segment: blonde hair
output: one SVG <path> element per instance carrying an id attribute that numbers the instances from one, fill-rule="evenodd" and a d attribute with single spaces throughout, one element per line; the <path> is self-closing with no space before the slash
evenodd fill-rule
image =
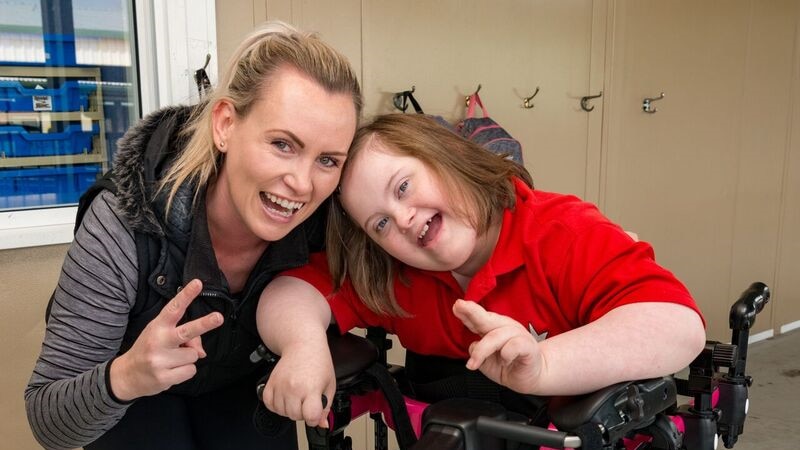
<path id="1" fill-rule="evenodd" d="M 532 187 L 531 175 L 523 167 L 501 156 L 492 153 L 474 143 L 459 136 L 427 116 L 415 114 L 390 114 L 378 117 L 357 131 L 344 167 L 342 179 L 366 147 L 378 140 L 389 153 L 417 158 L 440 179 L 452 205 L 461 205 L 457 211 L 473 226 L 479 236 L 484 234 L 505 208 L 513 208 L 516 199 L 513 177 L 519 178 Z M 327 252 L 331 274 L 338 289 L 348 275 L 356 292 L 367 307 L 377 314 L 405 317 L 409 315 L 398 305 L 393 291 L 396 276 L 402 277 L 403 264 L 378 246 L 346 213 L 337 194 L 332 197 L 327 227 Z"/>
<path id="2" fill-rule="evenodd" d="M 360 116 L 363 101 L 358 81 L 346 57 L 324 42 L 316 34 L 302 32 L 283 22 L 271 21 L 247 36 L 232 55 L 219 81 L 206 102 L 196 107 L 189 122 L 182 132 L 189 142 L 164 176 L 158 190 L 168 190 L 167 203 L 168 212 L 179 187 L 186 182 L 195 182 L 195 199 L 202 188 L 216 177 L 221 154 L 214 142 L 212 128 L 212 110 L 217 103 L 223 100 L 230 101 L 240 119 L 246 117 L 252 106 L 258 100 L 263 88 L 280 68 L 290 66 L 309 76 L 330 93 L 344 93 L 351 94 L 356 112 L 356 118 Z"/>

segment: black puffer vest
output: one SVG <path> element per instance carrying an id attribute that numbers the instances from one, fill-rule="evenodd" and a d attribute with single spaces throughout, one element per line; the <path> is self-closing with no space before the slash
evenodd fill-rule
<path id="1" fill-rule="evenodd" d="M 214 311 L 220 311 L 225 319 L 222 326 L 203 335 L 202 342 L 208 356 L 197 363 L 198 372 L 192 379 L 171 388 L 170 392 L 195 395 L 217 389 L 261 368 L 249 362 L 249 355 L 260 343 L 255 324 L 255 311 L 261 291 L 274 276 L 282 271 L 305 264 L 310 252 L 321 250 L 324 242 L 326 204 L 284 238 L 270 244 L 252 271 L 242 292 L 232 295 L 229 291 L 224 276 L 217 265 L 207 228 L 204 188 L 194 203 L 194 186 L 182 185 L 173 201 L 170 214 L 166 217 L 164 196 L 155 194 L 157 183 L 186 142 L 180 131 L 187 121 L 192 111 L 190 107 L 165 108 L 143 119 L 120 140 L 113 169 L 86 192 L 80 200 L 76 229 L 94 197 L 105 189 L 116 193 L 124 218 L 135 233 L 139 272 L 136 304 L 130 313 L 128 326 L 120 353 L 127 351 L 145 327 L 189 280 L 197 277 L 203 281 L 203 292 L 188 308 L 184 321 L 193 320 Z"/>

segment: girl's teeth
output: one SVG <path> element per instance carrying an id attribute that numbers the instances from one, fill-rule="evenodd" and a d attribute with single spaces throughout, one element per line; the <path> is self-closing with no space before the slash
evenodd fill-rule
<path id="1" fill-rule="evenodd" d="M 419 236 L 418 237 L 420 240 L 424 238 L 428 231 L 431 223 L 433 219 L 433 217 L 431 217 L 426 223 L 423 228 Z"/>
<path id="2" fill-rule="evenodd" d="M 426 223 L 423 228 L 422 231 L 418 237 L 418 239 L 423 239 L 426 234 L 429 228 L 429 224 L 427 223 Z"/>

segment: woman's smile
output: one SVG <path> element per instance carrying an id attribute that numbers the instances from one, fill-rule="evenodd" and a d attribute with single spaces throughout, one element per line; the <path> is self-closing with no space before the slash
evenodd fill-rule
<path id="1" fill-rule="evenodd" d="M 269 242 L 280 240 L 318 208 L 333 191 L 339 180 L 341 164 L 345 161 L 357 122 L 356 113 L 351 97 L 343 93 L 330 93 L 312 79 L 290 66 L 279 70 L 268 84 L 262 87 L 263 92 L 247 116 L 240 116 L 230 104 L 222 102 L 218 110 L 218 139 L 227 142 L 224 147 L 225 161 L 220 170 L 211 201 L 216 201 L 225 212 L 226 233 L 230 236 L 232 227 L 236 226 L 243 236 Z"/>
<path id="2" fill-rule="evenodd" d="M 261 200 L 268 212 L 277 214 L 283 217 L 288 218 L 300 210 L 306 203 L 294 201 L 282 198 L 270 193 L 261 191 L 259 195 L 260 195 Z"/>

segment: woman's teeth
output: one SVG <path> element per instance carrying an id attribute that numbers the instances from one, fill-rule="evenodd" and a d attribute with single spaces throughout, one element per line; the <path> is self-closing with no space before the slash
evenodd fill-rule
<path id="1" fill-rule="evenodd" d="M 299 209 L 305 204 L 300 202 L 295 202 L 280 198 L 272 194 L 267 193 L 267 198 L 271 201 L 283 207 L 288 209 L 295 210 Z"/>
<path id="2" fill-rule="evenodd" d="M 267 194 L 267 198 L 272 202 L 282 206 L 288 209 L 298 209 L 302 208 L 305 203 L 295 202 L 290 201 L 283 198 L 277 197 L 271 194 Z"/>
<path id="3" fill-rule="evenodd" d="M 262 198 L 270 202 L 266 204 L 267 208 L 285 217 L 289 217 L 305 205 L 301 202 L 296 202 L 281 198 L 269 193 L 262 193 Z M 282 208 L 282 211 L 273 207 L 270 207 L 270 203 Z"/>

